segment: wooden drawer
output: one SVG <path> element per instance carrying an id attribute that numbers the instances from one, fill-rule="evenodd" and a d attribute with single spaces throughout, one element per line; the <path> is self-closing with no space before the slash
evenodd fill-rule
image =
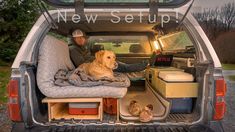
<path id="1" fill-rule="evenodd" d="M 98 120 L 102 121 L 103 113 L 103 99 L 101 98 L 66 98 L 54 99 L 50 98 L 46 98 L 41 101 L 44 103 L 48 103 L 48 117 L 50 122 L 53 119 L 73 119 L 90 120 Z M 97 103 L 98 105 L 98 113 L 96 114 L 70 114 L 69 111 L 69 104 L 70 102 L 77 103 L 81 102 L 83 103 L 88 102 Z"/>

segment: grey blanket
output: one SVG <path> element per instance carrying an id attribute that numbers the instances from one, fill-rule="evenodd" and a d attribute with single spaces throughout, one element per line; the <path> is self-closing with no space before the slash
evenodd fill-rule
<path id="1" fill-rule="evenodd" d="M 129 87 L 130 85 L 130 81 L 128 77 L 124 74 L 120 73 L 114 73 L 114 75 L 115 79 L 103 78 L 99 80 L 97 80 L 90 76 L 85 73 L 84 72 L 84 71 L 78 68 L 72 71 L 68 71 L 68 70 L 61 69 L 56 73 L 55 78 L 55 85 L 60 86 L 68 86 L 72 85 L 80 87 L 89 87 L 102 85 L 116 87 Z"/>

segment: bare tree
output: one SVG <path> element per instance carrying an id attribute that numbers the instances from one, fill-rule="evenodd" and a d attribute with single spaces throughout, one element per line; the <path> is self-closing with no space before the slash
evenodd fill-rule
<path id="1" fill-rule="evenodd" d="M 211 26 L 210 25 L 211 29 L 212 33 L 211 33 L 214 40 L 216 38 L 220 32 L 220 28 L 221 24 L 219 23 L 221 23 L 219 19 L 220 19 L 220 14 L 219 16 L 220 12 L 220 11 L 218 7 L 217 7 L 214 9 L 210 10 L 210 18 L 209 19 Z"/>
<path id="2" fill-rule="evenodd" d="M 195 18 L 197 19 L 202 26 L 207 35 L 210 39 L 215 39 L 218 35 L 220 33 L 221 25 L 222 25 L 220 19 L 220 10 L 217 6 L 215 9 L 204 9 L 203 12 L 199 13 L 194 13 Z"/>
<path id="3" fill-rule="evenodd" d="M 216 39 L 218 35 L 222 32 L 226 32 L 231 30 L 233 28 L 233 24 L 235 24 L 235 2 L 230 2 L 219 8 L 219 7 L 214 8 L 216 9 L 204 9 L 203 12 L 199 13 L 195 13 L 193 14 L 202 26 L 207 35 L 210 39 Z"/>
<path id="4" fill-rule="evenodd" d="M 234 42 L 235 38 L 233 37 L 235 33 L 232 29 L 234 30 L 235 26 L 232 25 L 235 24 L 235 2 L 231 3 L 229 3 L 219 8 L 218 7 L 214 9 L 204 9 L 203 12 L 195 13 L 193 14 L 200 24 L 210 40 L 211 40 L 212 44 L 214 47 L 218 55 L 222 62 L 227 63 L 235 63 L 234 44 Z"/>
<path id="5" fill-rule="evenodd" d="M 235 3 L 233 2 L 231 3 L 225 4 L 225 5 L 221 7 L 221 19 L 225 25 L 224 26 L 225 31 L 229 31 L 231 29 L 232 25 L 235 21 Z"/>

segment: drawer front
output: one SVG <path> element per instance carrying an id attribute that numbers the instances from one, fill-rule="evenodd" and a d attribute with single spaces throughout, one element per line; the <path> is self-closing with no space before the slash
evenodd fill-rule
<path id="1" fill-rule="evenodd" d="M 98 113 L 98 109 L 96 108 L 69 108 L 69 114 L 74 115 L 97 115 Z"/>

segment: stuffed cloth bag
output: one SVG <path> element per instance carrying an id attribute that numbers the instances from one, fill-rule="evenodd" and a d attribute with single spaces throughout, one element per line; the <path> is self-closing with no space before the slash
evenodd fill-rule
<path id="1" fill-rule="evenodd" d="M 104 98 L 103 101 L 103 106 L 104 112 L 112 115 L 116 115 L 117 113 L 117 99 L 111 98 Z"/>

